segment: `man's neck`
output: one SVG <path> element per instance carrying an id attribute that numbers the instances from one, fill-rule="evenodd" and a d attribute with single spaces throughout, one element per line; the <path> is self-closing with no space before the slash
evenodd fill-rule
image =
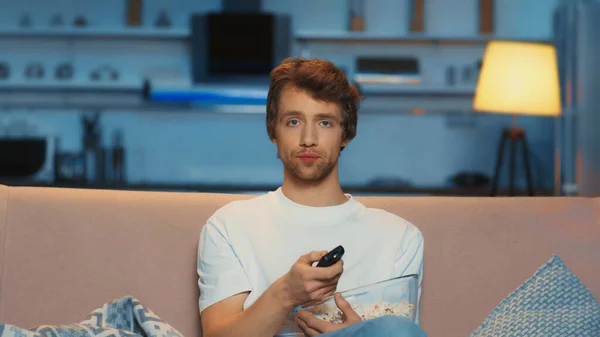
<path id="1" fill-rule="evenodd" d="M 286 197 L 296 203 L 307 206 L 316 207 L 326 207 L 339 205 L 345 203 L 348 199 L 341 188 L 338 177 L 333 174 L 322 181 L 317 183 L 308 183 L 291 178 L 288 174 L 284 174 L 284 182 L 282 186 L 282 191 Z"/>

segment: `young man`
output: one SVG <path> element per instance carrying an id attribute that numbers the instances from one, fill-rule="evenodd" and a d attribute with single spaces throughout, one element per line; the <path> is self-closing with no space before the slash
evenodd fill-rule
<path id="1" fill-rule="evenodd" d="M 355 87 L 349 85 L 343 73 L 329 61 L 288 58 L 272 72 L 268 97 L 266 123 L 269 137 L 276 146 L 284 171 L 283 185 L 275 191 L 248 200 L 232 202 L 218 210 L 203 227 L 199 242 L 198 270 L 200 293 L 199 304 L 204 337 L 271 337 L 282 331 L 291 310 L 296 306 L 324 298 L 338 292 L 403 275 L 418 274 L 420 299 L 423 264 L 423 237 L 417 228 L 402 218 L 382 210 L 367 208 L 341 189 L 338 177 L 338 156 L 356 135 L 358 106 L 361 99 Z M 305 312 L 298 314 L 293 325 L 299 331 L 311 336 L 343 329 L 362 320 L 341 296 L 335 295 L 336 302 L 347 318 L 343 324 L 326 323 Z M 345 248 L 344 259 L 329 267 L 312 266 L 328 251 L 339 245 Z"/>

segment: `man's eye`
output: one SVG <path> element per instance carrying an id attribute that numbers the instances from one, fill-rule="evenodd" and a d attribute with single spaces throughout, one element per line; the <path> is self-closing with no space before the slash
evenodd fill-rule
<path id="1" fill-rule="evenodd" d="M 291 120 L 287 123 L 289 124 L 287 125 L 294 126 L 298 125 L 299 122 L 296 120 Z"/>
<path id="2" fill-rule="evenodd" d="M 322 125 L 326 127 L 330 127 L 332 124 L 328 121 L 324 121 L 323 120 Z"/>

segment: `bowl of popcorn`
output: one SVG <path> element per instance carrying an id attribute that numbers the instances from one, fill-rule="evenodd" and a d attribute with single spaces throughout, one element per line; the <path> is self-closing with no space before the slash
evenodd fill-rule
<path id="1" fill-rule="evenodd" d="M 416 315 L 418 296 L 418 275 L 411 274 L 390 279 L 367 285 L 341 292 L 344 299 L 351 305 L 354 310 L 363 320 L 367 320 L 385 316 L 398 316 L 410 318 L 414 323 Z M 291 318 L 295 315 L 297 311 L 306 310 L 322 320 L 335 323 L 342 323 L 344 319 L 341 310 L 337 307 L 333 295 L 316 304 L 296 307 L 291 313 Z"/>

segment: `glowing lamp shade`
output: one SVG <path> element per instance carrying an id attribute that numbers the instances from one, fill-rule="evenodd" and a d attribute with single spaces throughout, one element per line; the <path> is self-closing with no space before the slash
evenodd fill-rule
<path id="1" fill-rule="evenodd" d="M 476 90 L 473 106 L 475 111 L 483 112 L 525 115 L 552 116 L 560 115 L 561 108 L 556 50 L 552 45 L 540 43 L 499 41 L 490 41 L 486 48 Z"/>

